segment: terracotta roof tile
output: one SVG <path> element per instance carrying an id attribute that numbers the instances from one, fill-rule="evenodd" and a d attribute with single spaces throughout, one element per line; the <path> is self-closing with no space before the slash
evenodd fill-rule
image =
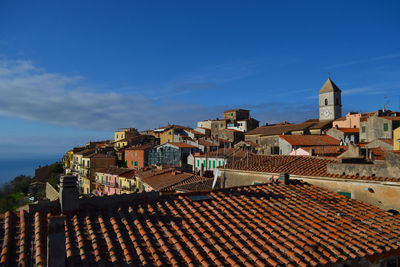
<path id="1" fill-rule="evenodd" d="M 338 130 L 343 132 L 346 133 L 359 133 L 359 128 L 338 128 Z"/>
<path id="2" fill-rule="evenodd" d="M 244 135 L 259 135 L 263 136 L 280 135 L 287 133 L 289 133 L 295 131 L 305 131 L 311 129 L 328 129 L 332 125 L 332 121 L 324 121 L 314 120 L 310 120 L 302 123 L 294 124 L 289 123 L 272 125 L 259 127 L 249 131 Z"/>
<path id="3" fill-rule="evenodd" d="M 146 175 L 137 175 L 143 182 L 147 184 L 155 190 L 160 191 L 174 191 L 174 185 L 181 185 L 197 181 L 201 181 L 210 179 L 190 173 L 173 170 L 167 170 L 165 171 L 161 171 L 157 173 L 146 173 Z"/>
<path id="4" fill-rule="evenodd" d="M 321 146 L 334 145 L 338 145 L 340 144 L 340 140 L 339 140 L 327 135 L 281 135 L 280 138 L 286 141 L 290 144 L 294 146 Z"/>
<path id="5" fill-rule="evenodd" d="M 170 194 L 150 198 L 148 193 L 131 195 L 125 201 L 104 206 L 97 203 L 101 197 L 94 197 L 89 200 L 78 210 L 65 214 L 66 258 L 66 266 L 121 265 L 147 266 L 184 265 L 198 266 L 203 265 L 242 265 L 251 266 L 258 265 L 315 266 L 357 262 L 362 259 L 369 261 L 400 255 L 400 215 L 392 215 L 378 208 L 300 181 L 292 181 L 287 185 L 275 182 L 259 185 L 222 189 L 199 193 Z M 0 238 L 3 243 L 0 264 L 5 266 L 18 265 L 46 265 L 46 251 L 48 216 L 60 215 L 57 209 L 46 208 L 41 211 L 29 213 L 19 213 L 8 212 L 0 218 Z M 195 200 L 195 196 L 207 198 Z M 22 242 L 22 240 L 32 240 L 32 242 Z M 110 200 L 119 196 L 106 198 Z"/>
<path id="6" fill-rule="evenodd" d="M 247 171 L 251 171 L 271 173 L 287 173 L 295 175 L 318 177 L 333 177 L 347 179 L 357 179 L 381 181 L 389 181 L 400 182 L 400 178 L 394 178 L 370 176 L 356 176 L 332 174 L 327 172 L 327 165 L 333 163 L 339 163 L 339 161 L 335 159 L 330 159 L 317 157 L 307 156 L 268 155 L 257 155 L 255 156 L 249 157 L 249 163 L 245 160 L 240 160 L 226 165 L 226 169 L 231 169 Z"/>
<path id="7" fill-rule="evenodd" d="M 167 144 L 170 144 L 177 147 L 182 148 L 196 148 L 195 146 L 185 143 L 171 142 Z"/>

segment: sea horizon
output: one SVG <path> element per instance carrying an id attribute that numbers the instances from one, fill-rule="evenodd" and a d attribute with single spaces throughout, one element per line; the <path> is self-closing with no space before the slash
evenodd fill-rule
<path id="1" fill-rule="evenodd" d="M 24 175 L 34 177 L 35 173 L 35 169 L 40 166 L 49 165 L 62 159 L 62 155 L 56 154 L 52 154 L 50 155 L 42 155 L 32 156 L 24 158 L 0 158 L 0 185 L 9 182 L 19 175 Z"/>

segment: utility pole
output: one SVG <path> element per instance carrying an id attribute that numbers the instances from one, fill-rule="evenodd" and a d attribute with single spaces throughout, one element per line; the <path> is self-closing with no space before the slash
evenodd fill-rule
<path id="1" fill-rule="evenodd" d="M 225 188 L 226 178 L 226 146 L 225 148 L 226 143 L 224 141 L 224 159 L 223 163 L 224 167 L 224 178 L 222 188 Z"/>

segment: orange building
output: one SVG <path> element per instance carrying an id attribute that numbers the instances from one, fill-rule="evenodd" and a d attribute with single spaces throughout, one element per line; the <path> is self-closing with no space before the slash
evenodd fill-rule
<path id="1" fill-rule="evenodd" d="M 125 150 L 125 162 L 127 167 L 131 169 L 140 169 L 144 168 L 147 164 L 148 160 L 148 151 L 154 146 L 150 145 L 140 145 L 142 146 L 138 146 L 127 148 Z"/>

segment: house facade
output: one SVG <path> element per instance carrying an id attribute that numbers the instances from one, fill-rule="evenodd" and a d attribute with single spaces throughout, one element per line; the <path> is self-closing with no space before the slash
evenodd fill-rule
<path id="1" fill-rule="evenodd" d="M 292 152 L 298 148 L 303 147 L 313 147 L 317 146 L 321 147 L 330 146 L 339 146 L 341 141 L 327 135 L 281 135 L 279 138 L 279 155 L 288 155 Z"/>
<path id="2" fill-rule="evenodd" d="M 148 157 L 149 151 L 154 147 L 151 145 L 143 145 L 139 146 L 131 147 L 125 149 L 124 151 L 125 155 L 125 164 L 127 168 L 134 169 L 141 169 L 148 165 Z"/>
<path id="3" fill-rule="evenodd" d="M 186 143 L 166 143 L 156 147 L 149 151 L 149 165 L 169 165 L 185 167 L 187 164 L 187 157 L 192 153 L 200 151 L 197 147 Z"/>
<path id="4" fill-rule="evenodd" d="M 360 142 L 369 142 L 373 141 L 377 139 L 393 139 L 393 130 L 400 126 L 400 113 L 398 112 L 387 111 L 379 110 L 373 115 L 366 118 L 362 118 L 360 124 Z"/>
<path id="5" fill-rule="evenodd" d="M 359 143 L 359 128 L 344 128 L 334 127 L 326 131 L 326 135 L 328 135 L 336 139 L 341 140 L 344 145 L 349 145 L 347 144 L 352 143 L 354 144 Z"/>

